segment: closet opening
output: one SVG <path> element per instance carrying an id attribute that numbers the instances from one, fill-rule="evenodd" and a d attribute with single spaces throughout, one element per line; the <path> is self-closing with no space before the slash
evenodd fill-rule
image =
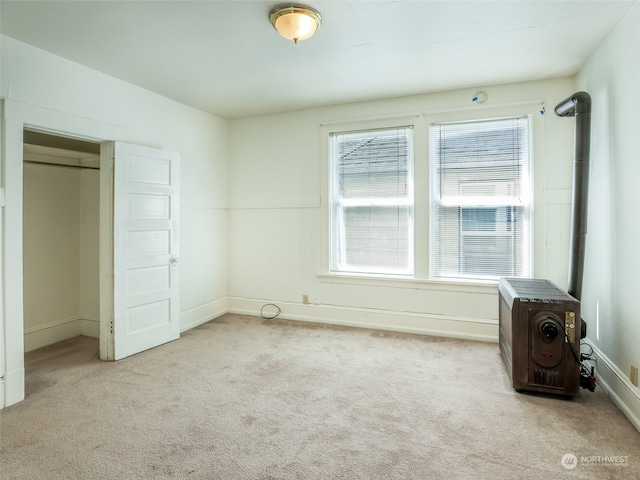
<path id="1" fill-rule="evenodd" d="M 95 342 L 95 352 L 99 351 L 100 318 L 100 143 L 25 129 L 23 147 L 23 236 L 24 352 L 28 353 L 76 337 L 90 337 L 81 339 L 83 344 Z"/>

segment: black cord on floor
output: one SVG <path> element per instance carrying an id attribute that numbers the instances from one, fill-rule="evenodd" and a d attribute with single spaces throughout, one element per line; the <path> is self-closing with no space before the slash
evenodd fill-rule
<path id="1" fill-rule="evenodd" d="M 261 318 L 266 320 L 270 320 L 275 318 L 281 313 L 281 309 L 277 305 L 269 303 L 262 306 L 260 313 L 261 317 Z M 273 307 L 277 309 L 276 313 L 274 315 L 270 316 L 265 316 L 264 311 L 265 308 L 270 306 Z"/>

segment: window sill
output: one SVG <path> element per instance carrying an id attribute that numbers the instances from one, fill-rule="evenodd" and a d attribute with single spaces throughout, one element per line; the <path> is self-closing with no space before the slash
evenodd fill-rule
<path id="1" fill-rule="evenodd" d="M 409 289 L 450 291 L 473 293 L 488 293 L 492 294 L 497 293 L 497 289 L 498 281 L 488 280 L 455 280 L 457 279 L 445 280 L 421 279 L 408 277 L 388 276 L 330 272 L 318 273 L 321 283 L 341 284 Z"/>

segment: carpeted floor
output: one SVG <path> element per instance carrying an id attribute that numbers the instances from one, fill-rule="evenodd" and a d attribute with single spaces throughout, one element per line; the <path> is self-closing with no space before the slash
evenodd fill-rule
<path id="1" fill-rule="evenodd" d="M 484 343 L 257 318 L 229 314 L 185 333 L 179 340 L 115 363 L 99 362 L 97 339 L 80 337 L 27 354 L 27 399 L 0 412 L 0 478 L 5 479 L 400 479 L 640 479 L 640 434 L 600 388 L 570 401 L 515 393 L 510 385 L 496 344 Z M 564 454 L 575 454 L 576 463 L 565 462 L 561 464 Z"/>

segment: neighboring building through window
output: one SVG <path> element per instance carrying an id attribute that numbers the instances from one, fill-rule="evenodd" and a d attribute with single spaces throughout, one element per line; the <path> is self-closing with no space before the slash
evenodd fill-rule
<path id="1" fill-rule="evenodd" d="M 401 275 L 412 275 L 413 271 L 413 128 L 409 126 L 359 131 L 330 133 L 330 186 L 331 210 L 330 214 L 331 270 L 340 272 Z"/>
<path id="2" fill-rule="evenodd" d="M 497 278 L 503 276 L 529 277 L 531 268 L 531 190 L 529 170 L 530 158 L 530 130 L 529 117 L 455 123 L 436 124 L 431 126 L 432 222 L 432 277 Z"/>

